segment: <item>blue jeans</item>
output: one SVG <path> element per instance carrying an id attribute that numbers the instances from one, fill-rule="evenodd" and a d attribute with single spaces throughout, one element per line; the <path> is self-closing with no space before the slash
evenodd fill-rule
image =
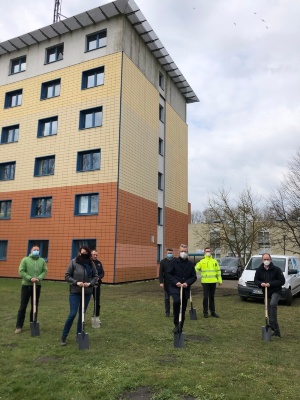
<path id="1" fill-rule="evenodd" d="M 72 326 L 72 325 L 78 311 L 77 333 L 76 331 L 76 335 L 77 334 L 82 332 L 82 307 L 81 302 L 82 294 L 80 293 L 70 293 L 69 297 L 70 311 L 70 312 L 65 323 L 64 328 L 62 334 L 62 339 L 66 339 Z M 91 294 L 85 294 L 85 303 L 84 312 L 85 314 L 91 297 Z"/>

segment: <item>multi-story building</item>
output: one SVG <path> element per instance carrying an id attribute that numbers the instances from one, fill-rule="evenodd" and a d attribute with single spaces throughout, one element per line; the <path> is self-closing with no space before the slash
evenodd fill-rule
<path id="1" fill-rule="evenodd" d="M 70 258 L 76 255 L 80 245 L 85 244 L 98 250 L 106 272 L 105 282 L 114 283 L 154 278 L 157 276 L 157 262 L 162 258 L 165 247 L 178 247 L 181 241 L 188 241 L 188 190 L 187 186 L 188 162 L 188 129 L 186 121 L 186 103 L 197 102 L 197 97 L 134 1 L 118 0 L 7 41 L 0 43 L 0 100 L 3 106 L 0 111 L 0 277 L 17 277 L 19 261 L 27 254 L 33 243 L 39 243 L 43 257 L 47 260 L 49 272 L 46 278 L 62 280 Z"/>

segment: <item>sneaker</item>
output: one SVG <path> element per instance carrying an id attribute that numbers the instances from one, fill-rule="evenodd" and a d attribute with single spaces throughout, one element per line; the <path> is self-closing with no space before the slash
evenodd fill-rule
<path id="1" fill-rule="evenodd" d="M 66 338 L 62 338 L 61 341 L 61 346 L 66 346 L 67 345 L 66 340 Z"/>
<path id="2" fill-rule="evenodd" d="M 216 318 L 220 318 L 219 317 L 215 312 L 210 314 L 212 315 L 211 316 Z"/>
<path id="3" fill-rule="evenodd" d="M 15 333 L 16 334 L 20 334 L 22 332 L 22 328 L 16 328 Z"/>

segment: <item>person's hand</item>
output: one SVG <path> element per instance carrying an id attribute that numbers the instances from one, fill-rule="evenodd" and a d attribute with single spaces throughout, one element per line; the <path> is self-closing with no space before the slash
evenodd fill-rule
<path id="1" fill-rule="evenodd" d="M 219 283 L 219 286 L 222 286 L 222 283 Z"/>
<path id="2" fill-rule="evenodd" d="M 183 289 L 184 288 L 187 288 L 188 286 L 188 284 L 186 282 L 182 284 Z"/>
<path id="3" fill-rule="evenodd" d="M 266 283 L 262 282 L 264 283 L 261 283 L 261 287 L 266 287 Z"/>
<path id="4" fill-rule="evenodd" d="M 90 285 L 90 283 L 83 283 L 84 288 L 85 287 L 89 287 Z"/>
<path id="5" fill-rule="evenodd" d="M 269 283 L 265 283 L 265 287 L 270 287 L 270 284 Z"/>
<path id="6" fill-rule="evenodd" d="M 82 282 L 77 282 L 77 286 L 82 287 L 84 286 L 84 283 Z"/>
<path id="7" fill-rule="evenodd" d="M 40 279 L 33 277 L 35 278 L 31 278 L 31 282 L 38 282 L 39 280 Z"/>
<path id="8" fill-rule="evenodd" d="M 164 284 L 162 283 L 160 283 L 160 287 L 163 288 L 164 286 Z"/>
<path id="9" fill-rule="evenodd" d="M 176 285 L 177 287 L 181 287 L 183 285 L 179 282 L 177 282 Z"/>

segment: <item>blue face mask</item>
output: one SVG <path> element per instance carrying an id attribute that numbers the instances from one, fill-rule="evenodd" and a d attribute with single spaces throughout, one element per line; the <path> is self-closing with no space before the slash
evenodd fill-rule
<path id="1" fill-rule="evenodd" d="M 167 258 L 172 258 L 173 256 L 173 254 L 167 254 Z"/>
<path id="2" fill-rule="evenodd" d="M 32 250 L 32 255 L 35 256 L 39 256 L 39 251 L 38 250 L 34 250 L 33 252 Z"/>

